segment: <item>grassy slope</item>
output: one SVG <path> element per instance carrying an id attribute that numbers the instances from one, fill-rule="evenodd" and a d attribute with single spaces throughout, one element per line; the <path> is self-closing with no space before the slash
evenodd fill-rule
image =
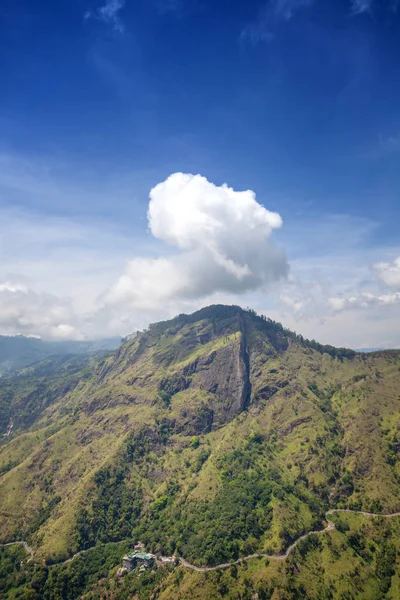
<path id="1" fill-rule="evenodd" d="M 74 372 L 63 374 L 64 383 L 76 382 L 51 396 L 26 430 L 22 425 L 0 449 L 1 484 L 0 489 L 0 530 L 3 539 L 29 538 L 40 556 L 59 558 L 75 551 L 83 543 L 76 524 L 83 508 L 87 509 L 94 539 L 115 540 L 124 528 L 112 528 L 115 515 L 98 506 L 105 487 L 96 483 L 96 474 L 106 467 L 110 478 L 106 485 L 133 502 L 140 492 L 140 516 L 129 516 L 129 533 L 139 533 L 152 549 L 178 550 L 194 562 L 213 562 L 253 550 L 281 551 L 297 535 L 317 526 L 328 504 L 391 511 L 399 508 L 398 458 L 400 361 L 397 353 L 382 353 L 341 360 L 289 340 L 284 333 L 266 332 L 265 323 L 247 314 L 240 319 L 231 317 L 161 325 L 123 346 L 115 355 L 85 366 L 83 379 Z M 249 408 L 208 431 L 203 414 L 212 403 L 216 414 L 224 401 L 213 392 L 193 386 L 164 398 L 159 389 L 167 380 L 169 386 L 182 385 L 182 378 L 190 378 L 191 366 L 214 356 L 236 356 L 244 337 L 249 355 L 252 401 Z M 249 502 L 253 523 L 243 522 L 242 531 L 234 533 L 231 521 L 242 518 L 233 502 L 229 519 L 226 514 L 228 498 Z M 15 394 L 22 412 L 27 405 L 26 393 L 43 381 L 22 378 Z M 127 460 L 126 446 L 144 430 L 150 441 L 143 455 L 136 451 Z M 261 480 L 265 489 L 272 485 L 268 498 L 261 498 L 257 488 L 247 493 L 253 480 Z M 237 541 L 219 548 L 217 538 Z M 200 445 L 192 444 L 192 436 L 198 432 Z M 195 422 L 200 431 L 190 429 Z"/>

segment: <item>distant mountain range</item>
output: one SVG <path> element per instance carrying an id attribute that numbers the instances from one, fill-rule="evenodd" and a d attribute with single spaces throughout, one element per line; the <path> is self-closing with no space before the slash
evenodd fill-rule
<path id="1" fill-rule="evenodd" d="M 361 352 L 366 353 L 377 352 L 386 350 L 386 348 L 359 348 L 354 350 L 357 352 Z"/>
<path id="2" fill-rule="evenodd" d="M 64 356 L 76 354 L 82 355 L 95 354 L 99 352 L 110 351 L 117 349 L 121 343 L 121 338 L 113 338 L 90 341 L 47 341 L 36 338 L 18 335 L 16 336 L 0 336 L 0 376 L 4 375 L 6 372 L 19 370 L 38 362 L 51 356 Z"/>

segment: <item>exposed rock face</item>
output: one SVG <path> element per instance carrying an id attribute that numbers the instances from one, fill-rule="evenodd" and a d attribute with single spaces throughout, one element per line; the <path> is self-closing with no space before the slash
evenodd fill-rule
<path id="1" fill-rule="evenodd" d="M 207 391 L 214 395 L 214 400 L 211 407 L 214 414 L 214 428 L 230 420 L 245 409 L 250 402 L 251 390 L 249 375 L 248 358 L 243 337 L 239 332 L 234 340 L 230 340 L 209 356 L 200 358 L 196 365 L 196 370 L 191 379 L 190 387 Z"/>
<path id="2" fill-rule="evenodd" d="M 195 434 L 204 433 L 221 426 L 245 410 L 251 401 L 251 389 L 249 355 L 247 348 L 246 324 L 241 313 L 234 312 L 221 320 L 208 319 L 171 331 L 171 327 L 165 332 L 165 341 L 156 355 L 156 363 L 165 369 L 165 373 L 159 381 L 158 388 L 160 396 L 168 403 L 178 393 L 188 391 L 189 405 L 185 405 L 183 409 L 177 408 L 179 415 L 174 424 L 175 431 Z M 185 365 L 169 373 L 168 366 L 183 360 Z M 172 335 L 180 335 L 180 348 L 174 348 Z M 190 362 L 186 360 L 193 351 L 195 355 Z"/>

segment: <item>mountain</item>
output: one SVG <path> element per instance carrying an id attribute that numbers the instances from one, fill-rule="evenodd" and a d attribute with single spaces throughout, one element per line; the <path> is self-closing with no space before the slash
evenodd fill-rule
<path id="1" fill-rule="evenodd" d="M 38 338 L 26 337 L 21 335 L 15 336 L 0 336 L 0 376 L 5 374 L 6 372 L 19 370 L 51 356 L 64 356 L 72 354 L 93 354 L 97 352 L 109 351 L 117 349 L 121 342 L 120 338 L 115 338 L 93 341 L 46 341 Z"/>
<path id="2" fill-rule="evenodd" d="M 400 587 L 400 522 L 341 512 L 332 517 L 338 528 L 322 535 L 307 537 L 285 560 L 253 559 L 227 569 L 200 573 L 184 567 L 120 580 L 114 573 L 123 553 L 139 538 L 149 551 L 169 555 L 176 553 L 194 566 L 213 566 L 253 554 L 280 554 L 306 532 L 325 529 L 327 509 L 340 508 L 387 514 L 400 511 L 400 351 L 387 351 L 365 354 L 308 341 L 270 320 L 235 306 L 213 306 L 148 327 L 109 356 L 48 359 L 0 381 L 1 430 L 0 465 L 0 542 L 27 540 L 38 563 L 60 563 L 78 551 L 95 548 L 72 562 L 51 567 L 31 566 L 22 584 L 17 572 L 22 548 L 4 549 L 9 578 L 4 597 L 12 598 L 16 588 L 34 598 L 76 598 L 85 593 L 87 598 L 318 598 L 397 598 Z"/>

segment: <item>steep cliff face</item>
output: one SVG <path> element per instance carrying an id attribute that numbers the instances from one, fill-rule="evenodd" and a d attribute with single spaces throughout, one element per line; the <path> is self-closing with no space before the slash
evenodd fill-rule
<path id="1" fill-rule="evenodd" d="M 211 405 L 214 415 L 214 426 L 219 426 L 229 421 L 246 408 L 249 404 L 251 389 L 249 377 L 249 369 L 244 340 L 241 332 L 237 332 L 231 339 L 227 339 L 219 349 L 212 352 L 209 356 L 201 357 L 197 361 L 190 385 L 192 389 L 205 390 L 214 396 Z"/>
<path id="2" fill-rule="evenodd" d="M 223 318 L 215 319 L 209 318 L 201 319 L 192 324 L 181 323 L 181 327 L 168 328 L 157 340 L 156 344 L 162 346 L 162 350 L 158 354 L 159 366 L 167 364 L 172 374 L 162 379 L 159 386 L 162 391 L 168 393 L 173 401 L 175 395 L 186 390 L 190 390 L 190 404 L 195 403 L 206 394 L 206 406 L 203 402 L 203 416 L 206 407 L 208 412 L 207 427 L 212 422 L 212 429 L 216 429 L 234 418 L 249 406 L 251 398 L 250 363 L 247 332 L 248 326 L 240 310 L 230 312 Z M 175 348 L 174 337 L 181 335 L 181 343 L 178 354 Z M 172 333 L 173 338 L 168 340 Z"/>
<path id="3" fill-rule="evenodd" d="M 137 342 L 141 355 L 145 355 L 144 346 L 149 344 L 155 350 L 159 367 L 165 366 L 174 373 L 160 382 L 160 388 L 173 396 L 185 390 L 191 390 L 190 399 L 194 403 L 197 391 L 200 398 L 205 391 L 207 395 L 207 408 L 212 414 L 212 428 L 215 429 L 223 425 L 248 408 L 255 399 L 266 398 L 287 384 L 285 369 L 274 369 L 275 363 L 288 348 L 289 342 L 283 329 L 276 331 L 273 324 L 254 317 L 237 307 L 209 307 L 189 317 L 183 316 L 174 321 L 168 328 L 166 323 L 150 332 L 152 338 L 139 338 Z M 178 339 L 179 347 L 175 346 Z M 132 349 L 133 354 L 138 349 Z"/>

